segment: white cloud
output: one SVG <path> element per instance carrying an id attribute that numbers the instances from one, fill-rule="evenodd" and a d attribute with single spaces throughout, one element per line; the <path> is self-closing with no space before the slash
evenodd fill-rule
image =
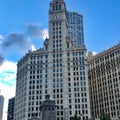
<path id="1" fill-rule="evenodd" d="M 9 52 L 13 51 L 13 53 L 16 52 L 22 53 L 26 53 L 30 48 L 32 46 L 32 42 L 30 38 L 26 37 L 25 34 L 21 33 L 17 33 L 11 32 L 13 33 L 9 33 L 6 37 L 5 39 L 1 44 L 2 51 L 6 52 L 7 50 L 8 52 L 11 51 Z"/>
<path id="2" fill-rule="evenodd" d="M 1 34 L 0 36 L 0 40 L 3 40 L 4 38 Z"/>
<path id="3" fill-rule="evenodd" d="M 98 53 L 96 52 L 90 51 L 86 54 L 89 56 L 94 56 Z"/>
<path id="4" fill-rule="evenodd" d="M 1 45 L 2 41 L 4 38 L 1 34 L 0 36 L 0 43 Z"/>
<path id="5" fill-rule="evenodd" d="M 47 38 L 46 37 L 48 38 L 49 37 L 48 33 L 48 29 L 47 28 L 43 28 L 45 29 L 41 28 L 41 26 L 39 23 L 35 23 L 29 24 L 31 23 L 25 23 L 25 25 L 28 35 L 29 35 L 35 38 L 40 39 L 42 38 L 43 40 Z"/>
<path id="6" fill-rule="evenodd" d="M 3 84 L 0 83 L 1 94 L 4 96 L 4 103 L 3 116 L 3 120 L 7 120 L 7 115 L 8 103 L 8 99 L 9 99 L 15 96 L 15 86 L 9 87 L 11 86 L 5 86 L 7 85 Z"/>
<path id="7" fill-rule="evenodd" d="M 16 74 L 17 66 L 16 68 L 16 63 L 11 62 L 7 61 L 3 63 L 0 67 L 0 83 L 7 84 L 5 85 L 11 86 L 15 84 Z"/>
<path id="8" fill-rule="evenodd" d="M 16 63 L 8 61 L 5 61 L 2 65 L 1 67 L 0 65 L 0 87 L 1 93 L 4 97 L 5 98 L 4 103 L 3 119 L 3 120 L 7 120 L 7 111 L 8 103 L 8 99 L 13 97 L 14 95 L 15 97 L 15 89 L 16 75 L 16 69 L 17 71 Z"/>
<path id="9" fill-rule="evenodd" d="M 92 52 L 94 56 L 95 54 L 96 56 L 97 52 Z"/>
<path id="10" fill-rule="evenodd" d="M 30 51 L 36 51 L 36 49 L 34 45 L 32 45 Z"/>

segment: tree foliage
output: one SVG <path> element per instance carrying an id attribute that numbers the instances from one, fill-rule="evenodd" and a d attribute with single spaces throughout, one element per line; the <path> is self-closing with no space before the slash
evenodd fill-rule
<path id="1" fill-rule="evenodd" d="M 107 115 L 103 113 L 102 113 L 100 117 L 100 120 L 111 120 L 109 115 Z"/>
<path id="2" fill-rule="evenodd" d="M 79 117 L 75 114 L 74 116 L 69 119 L 71 120 L 81 120 L 80 117 Z"/>

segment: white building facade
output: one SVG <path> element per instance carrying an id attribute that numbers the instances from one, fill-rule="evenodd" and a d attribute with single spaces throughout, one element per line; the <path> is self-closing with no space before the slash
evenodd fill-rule
<path id="1" fill-rule="evenodd" d="M 110 117 L 111 119 L 112 120 L 120 120 L 120 43 L 94 56 L 91 56 L 89 59 L 89 76 L 90 92 L 91 108 L 92 114 L 92 118 L 95 119 L 99 119 L 102 114 L 104 114 Z"/>
<path id="2" fill-rule="evenodd" d="M 57 120 L 68 120 L 76 114 L 78 116 L 83 120 L 91 118 L 90 111 L 89 89 L 88 88 L 88 75 L 87 73 L 88 69 L 88 65 L 86 55 L 86 47 L 76 47 L 73 43 L 69 36 L 68 31 L 67 19 L 66 10 L 66 6 L 63 0 L 54 0 L 50 2 L 49 17 L 49 39 L 45 40 L 43 48 L 36 51 L 27 53 L 18 63 L 17 75 L 16 92 L 15 107 L 15 111 L 14 120 L 27 120 L 34 117 L 40 118 L 40 107 L 41 103 L 45 100 L 45 95 L 50 94 L 52 100 L 55 100 L 57 106 Z"/>

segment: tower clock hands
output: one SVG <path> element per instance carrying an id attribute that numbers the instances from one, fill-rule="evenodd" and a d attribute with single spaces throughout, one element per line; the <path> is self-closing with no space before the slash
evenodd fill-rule
<path id="1" fill-rule="evenodd" d="M 55 14 L 54 19 L 59 19 L 59 14 Z"/>

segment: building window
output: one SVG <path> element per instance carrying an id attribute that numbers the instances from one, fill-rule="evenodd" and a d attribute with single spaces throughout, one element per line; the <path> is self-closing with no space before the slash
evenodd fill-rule
<path id="1" fill-rule="evenodd" d="M 53 6 L 53 12 L 55 10 L 55 6 Z"/>
<path id="2" fill-rule="evenodd" d="M 59 5 L 59 10 L 61 10 L 61 5 Z"/>

